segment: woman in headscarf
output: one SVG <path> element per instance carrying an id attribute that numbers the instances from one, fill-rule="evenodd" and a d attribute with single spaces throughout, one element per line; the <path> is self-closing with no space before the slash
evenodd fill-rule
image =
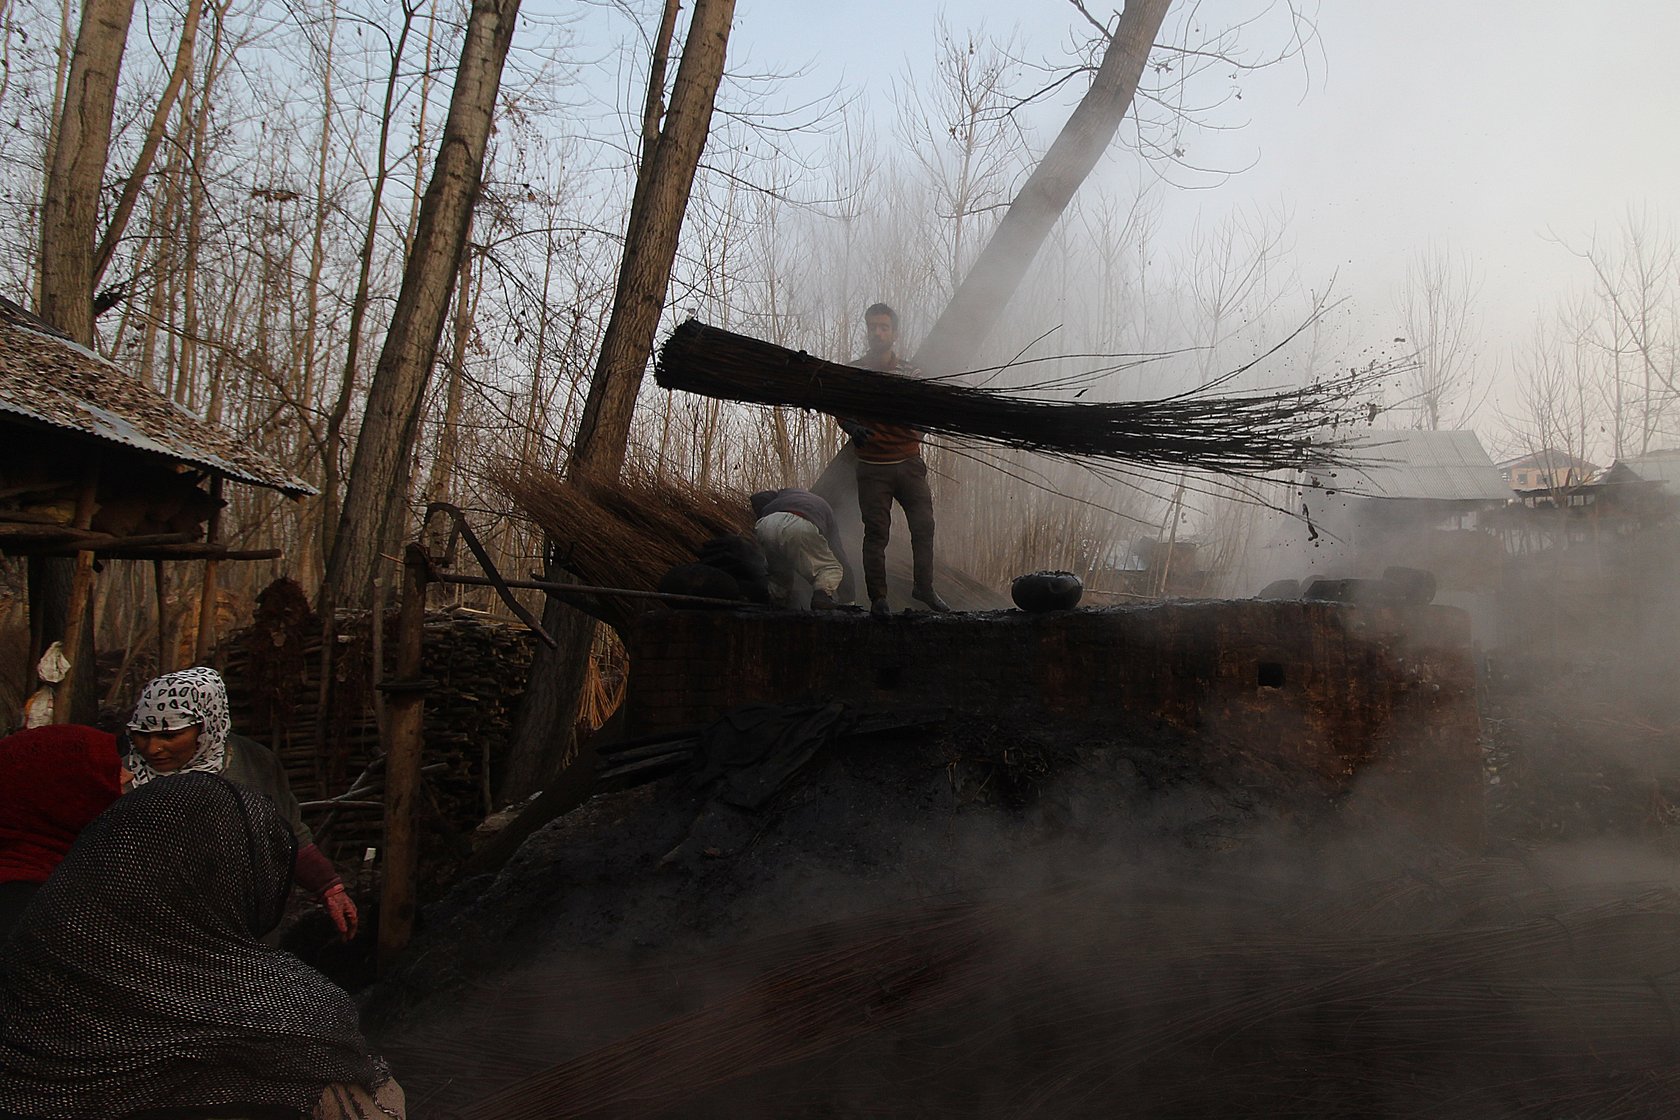
<path id="1" fill-rule="evenodd" d="M 299 885 L 317 896 L 345 941 L 354 937 L 358 922 L 357 909 L 329 860 L 316 847 L 280 762 L 274 754 L 251 739 L 232 733 L 225 683 L 215 670 L 200 666 L 156 677 L 143 690 L 127 728 L 134 748 L 127 761 L 136 788 L 170 775 L 192 772 L 216 773 L 243 787 L 273 799 L 299 842 L 295 876 Z"/>
<path id="2" fill-rule="evenodd" d="M 355 1007 L 345 993 L 299 960 L 258 941 L 279 921 L 289 887 L 296 841 L 273 802 L 208 773 L 189 773 L 130 792 L 87 827 L 33 902 L 14 936 L 0 979 L 0 1115 L 61 1120 L 158 1117 L 320 1118 L 404 1116 L 401 1092 L 360 1034 Z"/>
<path id="3" fill-rule="evenodd" d="M 31 897 L 61 861 L 82 829 L 118 798 L 124 778 L 115 737 L 91 727 L 69 724 L 25 729 L 0 740 L 0 946 L 4 944 Z"/>

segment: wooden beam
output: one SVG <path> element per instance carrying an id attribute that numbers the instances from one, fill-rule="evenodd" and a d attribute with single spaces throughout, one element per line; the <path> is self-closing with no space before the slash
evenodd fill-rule
<path id="1" fill-rule="evenodd" d="M 418 854 L 418 799 L 420 794 L 425 684 L 421 679 L 422 641 L 429 566 L 425 553 L 413 542 L 405 549 L 403 591 L 400 606 L 393 678 L 382 680 L 379 686 L 386 694 L 387 714 L 385 751 L 386 767 L 384 856 L 378 939 L 378 966 L 384 973 L 411 938 L 416 905 Z"/>
<path id="2" fill-rule="evenodd" d="M 157 615 L 157 663 L 156 672 L 160 676 L 172 671 L 174 667 L 167 655 L 167 633 L 166 590 L 164 561 L 155 558 L 152 562 L 153 569 L 155 600 Z"/>
<path id="3" fill-rule="evenodd" d="M 133 547 L 121 544 L 90 550 L 102 559 L 135 560 L 166 560 L 187 561 L 214 558 L 220 561 L 255 561 L 281 558 L 284 554 L 282 549 L 234 549 L 194 542 Z"/>
<path id="4" fill-rule="evenodd" d="M 125 537 L 62 525 L 0 523 L 0 547 L 20 553 L 73 555 L 82 550 L 101 552 L 110 547 L 147 547 L 156 545 L 197 543 L 201 540 L 196 533 L 172 533 L 148 534 Z"/>
<path id="5" fill-rule="evenodd" d="M 682 603 L 748 610 L 768 610 L 773 608 L 747 600 L 732 600 L 711 597 L 530 579 L 517 579 L 495 580 L 487 577 L 448 573 L 444 573 L 437 576 L 437 582 L 463 585 L 542 590 L 556 596 L 596 596 L 651 600 L 669 603 Z"/>

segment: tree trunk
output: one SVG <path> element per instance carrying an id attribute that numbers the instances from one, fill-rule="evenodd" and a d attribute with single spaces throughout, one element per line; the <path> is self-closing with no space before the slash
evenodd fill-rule
<path id="1" fill-rule="evenodd" d="M 449 307 L 449 301 L 479 190 L 500 80 L 517 20 L 520 0 L 474 0 L 451 102 L 432 177 L 422 201 L 413 249 L 408 259 L 392 321 L 374 373 L 323 590 L 323 601 L 365 607 L 370 601 L 381 552 L 393 552 L 406 519 L 412 452 L 425 391 Z"/>
<path id="2" fill-rule="evenodd" d="M 42 211 L 40 315 L 80 343 L 92 347 L 94 339 L 93 302 L 95 239 L 98 203 L 109 150 L 116 88 L 135 0 L 86 0 L 69 72 L 63 108 L 56 130 Z"/>
<path id="3" fill-rule="evenodd" d="M 987 245 L 916 354 L 913 364 L 925 370 L 951 372 L 971 367 L 996 320 L 1012 298 L 1043 243 L 1080 186 L 1110 144 L 1129 109 L 1156 36 L 1172 0 L 1128 0 L 1092 85 L 1011 205 Z"/>
<path id="4" fill-rule="evenodd" d="M 462 410 L 464 386 L 464 367 L 477 304 L 478 292 L 482 290 L 482 282 L 475 288 L 472 265 L 473 253 L 463 252 L 456 288 L 456 304 L 447 374 L 445 401 L 435 452 L 423 494 L 426 503 L 451 501 L 452 482 L 458 455 L 460 414 Z"/>
<path id="5" fill-rule="evenodd" d="M 567 470 L 574 479 L 616 480 L 624 462 L 634 406 L 653 346 L 694 177 L 709 131 L 735 8 L 734 0 L 697 0 L 673 87 L 670 109 L 660 127 L 657 112 L 675 18 L 676 0 L 667 0 L 654 52 L 643 118 L 643 149 L 612 309 Z M 563 769 L 569 757 L 595 631 L 594 621 L 550 598 L 544 612 L 543 625 L 557 640 L 557 650 L 538 647 L 497 792 L 502 802 L 516 801 L 544 787 Z M 561 574 L 550 566 L 550 579 Z"/>

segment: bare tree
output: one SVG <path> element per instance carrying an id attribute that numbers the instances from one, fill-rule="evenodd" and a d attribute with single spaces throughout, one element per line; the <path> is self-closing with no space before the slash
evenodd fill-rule
<path id="1" fill-rule="evenodd" d="M 1414 427 L 1427 430 L 1464 427 L 1487 393 L 1478 369 L 1478 322 L 1475 304 L 1481 284 L 1470 259 L 1441 245 L 1423 250 L 1411 265 L 1400 298 L 1400 315 L 1416 360 L 1405 380 L 1405 406 L 1415 410 Z"/>
<path id="2" fill-rule="evenodd" d="M 938 26 L 935 80 L 928 93 L 907 77 L 900 92 L 898 130 L 902 147 L 923 170 L 933 192 L 932 209 L 938 219 L 946 290 L 955 292 L 993 215 L 1004 208 L 1011 171 L 1019 164 L 1021 153 L 1010 111 L 1016 103 L 1010 86 L 1022 67 L 1013 59 L 1018 50 L 1013 40 L 994 42 L 978 30 L 955 33 L 942 17 Z"/>
<path id="3" fill-rule="evenodd" d="M 383 197 L 392 169 L 387 157 L 394 120 L 393 108 L 405 59 L 405 47 L 412 28 L 416 7 L 412 0 L 403 0 L 401 26 L 390 48 L 374 164 L 372 191 L 358 257 L 357 279 L 350 305 L 342 370 L 335 402 L 327 415 L 322 449 L 322 483 L 319 501 L 324 552 L 329 556 L 334 552 L 341 515 L 339 500 L 341 461 L 344 454 L 344 427 L 349 421 L 358 382 L 363 329 L 369 305 L 376 246 L 383 213 Z M 326 205 L 323 197 L 317 205 Z"/>
<path id="4" fill-rule="evenodd" d="M 1554 566 L 1562 563 L 1572 535 L 1571 497 L 1587 479 L 1578 464 L 1587 459 L 1600 425 L 1599 387 L 1605 359 L 1594 338 L 1594 317 L 1590 304 L 1564 310 L 1552 324 L 1541 326 L 1513 362 L 1517 378 L 1516 413 L 1505 420 L 1513 443 L 1524 454 L 1538 459 L 1552 518 L 1539 511 L 1533 516 L 1543 527 L 1536 531 L 1526 518 L 1508 543 L 1515 551 L 1549 553 Z"/>
<path id="5" fill-rule="evenodd" d="M 1553 238 L 1591 267 L 1596 292 L 1605 313 L 1597 332 L 1599 344 L 1613 364 L 1607 390 L 1613 401 L 1611 422 L 1616 433 L 1615 455 L 1646 453 L 1665 426 L 1671 408 L 1680 393 L 1680 250 L 1670 233 L 1654 222 L 1647 211 L 1628 210 L 1615 241 L 1593 236 L 1584 248 L 1575 248 Z"/>
<path id="6" fill-rule="evenodd" d="M 421 204 L 421 212 L 394 313 L 370 388 L 340 521 L 323 586 L 323 601 L 365 605 L 372 600 L 373 580 L 383 551 L 393 551 L 407 516 L 412 448 L 423 402 L 483 174 L 483 162 L 503 69 L 517 21 L 520 0 L 474 0 L 434 171 Z"/>
<path id="7" fill-rule="evenodd" d="M 1130 107 L 1152 47 L 1172 0 L 1132 0 L 1119 18 L 1090 87 L 1011 204 L 995 232 L 917 352 L 915 364 L 932 370 L 957 370 L 971 366 L 1004 306 L 1009 302 L 1043 242 L 1077 190 L 1112 141 Z"/>
<path id="8" fill-rule="evenodd" d="M 159 147 L 164 139 L 169 117 L 179 92 L 192 70 L 197 33 L 204 5 L 202 0 L 188 0 L 174 63 L 158 101 L 133 168 L 125 180 L 118 200 L 96 251 L 90 287 L 97 286 L 110 262 L 140 196 L 143 183 L 150 172 Z"/>
<path id="9" fill-rule="evenodd" d="M 616 478 L 623 463 L 637 394 L 649 361 L 693 181 L 709 131 L 734 12 L 734 0 L 697 0 L 671 95 L 671 102 L 651 149 L 646 149 L 632 202 L 613 307 L 575 441 L 569 471 L 576 477 Z"/>
<path id="10" fill-rule="evenodd" d="M 133 0 L 85 0 L 54 135 L 41 212 L 39 310 L 41 317 L 87 347 L 94 345 L 94 267 L 99 195 L 108 157 L 117 84 L 133 9 Z M 91 604 L 92 554 L 83 552 L 73 560 L 38 558 L 30 563 L 31 659 L 53 642 L 62 640 L 71 663 L 70 675 L 60 686 L 55 719 L 90 722 L 97 703 L 93 675 L 83 663 L 92 660 Z M 98 475 L 97 457 L 91 457 L 75 517 L 80 528 L 92 517 L 92 494 Z"/>

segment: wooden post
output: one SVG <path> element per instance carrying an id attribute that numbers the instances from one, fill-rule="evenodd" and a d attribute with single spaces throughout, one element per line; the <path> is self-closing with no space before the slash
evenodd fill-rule
<path id="1" fill-rule="evenodd" d="M 387 698 L 384 862 L 379 919 L 378 960 L 383 972 L 410 939 L 415 911 L 418 856 L 417 816 L 423 737 L 423 711 L 426 683 L 420 679 L 424 615 L 428 576 L 426 555 L 417 543 L 408 545 L 404 557 L 404 580 L 397 635 L 394 677 L 379 683 Z"/>
<path id="2" fill-rule="evenodd" d="M 168 653 L 167 625 L 166 573 L 164 560 L 153 559 L 154 593 L 157 616 L 157 629 L 156 642 L 157 664 L 155 668 L 155 675 L 160 676 L 172 670 Z"/>
<path id="3" fill-rule="evenodd" d="M 374 580 L 373 604 L 369 632 L 373 680 L 386 680 L 385 624 L 387 605 L 386 588 L 390 580 L 382 574 Z M 383 738 L 387 733 L 387 705 L 384 691 L 375 689 L 373 699 L 376 733 Z"/>
<path id="4" fill-rule="evenodd" d="M 195 648 L 194 665 L 202 665 L 207 663 L 215 636 L 217 560 L 212 558 L 205 561 Z M 217 474 L 212 480 L 210 493 L 215 505 L 209 520 L 206 543 L 213 546 L 220 543 L 219 532 L 223 499 L 223 477 Z"/>
<path id="5" fill-rule="evenodd" d="M 77 713 L 75 699 L 84 670 L 90 682 L 94 676 L 93 655 L 94 643 L 85 623 L 92 591 L 94 555 L 90 550 L 76 553 L 74 572 L 67 611 L 62 649 L 69 666 L 67 674 L 54 688 L 53 722 L 59 724 L 75 722 L 91 722 L 95 714 L 92 710 L 85 713 Z M 98 452 L 91 452 L 87 460 L 74 514 L 74 528 L 88 530 L 95 511 L 99 473 Z"/>

